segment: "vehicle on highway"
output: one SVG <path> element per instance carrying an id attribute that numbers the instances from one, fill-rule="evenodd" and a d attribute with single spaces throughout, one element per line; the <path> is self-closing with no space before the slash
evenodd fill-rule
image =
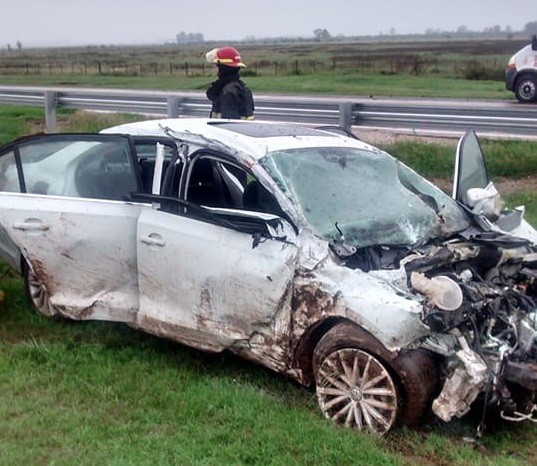
<path id="1" fill-rule="evenodd" d="M 522 103 L 537 102 L 537 36 L 533 36 L 532 43 L 524 47 L 511 57 L 505 72 L 506 88 L 515 93 L 516 98 Z"/>
<path id="2" fill-rule="evenodd" d="M 343 426 L 384 434 L 399 424 L 414 425 L 431 412 L 446 422 L 466 414 L 472 404 L 495 407 L 505 420 L 537 422 L 537 233 L 523 218 L 523 209 L 505 210 L 487 174 L 478 140 L 470 131 L 459 142 L 453 196 L 448 195 L 385 152 L 341 132 L 289 124 L 203 119 L 161 119 L 120 125 L 96 134 L 51 134 L 22 138 L 0 149 L 0 254 L 23 274 L 31 303 L 41 314 L 73 319 L 114 321 L 209 352 L 230 351 L 315 388 L 323 415 Z"/>

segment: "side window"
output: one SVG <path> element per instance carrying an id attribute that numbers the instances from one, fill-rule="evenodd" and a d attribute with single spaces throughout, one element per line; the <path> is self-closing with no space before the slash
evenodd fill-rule
<path id="1" fill-rule="evenodd" d="M 190 202 L 201 205 L 212 207 L 243 209 L 243 195 L 246 183 L 247 175 L 246 171 L 234 165 L 209 157 L 198 156 L 191 166 L 188 177 L 186 191 L 186 199 Z"/>
<path id="2" fill-rule="evenodd" d="M 274 196 L 258 181 L 249 173 L 236 165 L 209 157 L 199 156 L 191 167 L 187 183 L 186 198 L 190 202 L 205 206 L 245 210 L 281 215 L 281 209 Z"/>
<path id="3" fill-rule="evenodd" d="M 142 192 L 151 194 L 155 165 L 157 141 L 143 141 L 135 141 L 135 145 L 142 184 Z M 175 149 L 173 145 L 164 144 L 165 156 L 162 173 L 161 186 L 164 186 L 164 179 Z M 171 174 L 175 180 L 170 182 L 178 189 L 180 173 L 180 167 L 176 166 L 176 173 Z"/>
<path id="4" fill-rule="evenodd" d="M 20 186 L 16 164 L 15 156 L 13 150 L 4 154 L 0 158 L 0 191 L 9 192 L 20 192 Z"/>
<path id="5" fill-rule="evenodd" d="M 23 177 L 27 193 L 115 200 L 121 200 L 130 193 L 137 190 L 137 184 L 136 175 L 130 159 L 130 151 L 128 140 L 124 139 L 107 140 L 93 139 L 84 140 L 68 138 L 51 138 L 51 140 L 21 142 L 19 148 Z"/>

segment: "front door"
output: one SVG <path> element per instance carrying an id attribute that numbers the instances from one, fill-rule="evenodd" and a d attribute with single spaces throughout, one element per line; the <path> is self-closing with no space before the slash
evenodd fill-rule
<path id="1" fill-rule="evenodd" d="M 474 131 L 468 131 L 461 139 L 458 145 L 455 164 L 455 171 L 453 191 L 453 197 L 471 210 L 482 223 L 484 227 L 518 236 L 537 244 L 537 232 L 524 218 L 525 206 L 520 206 L 510 209 L 504 207 L 500 195 L 489 178 L 483 153 L 476 135 Z"/>
<path id="2" fill-rule="evenodd" d="M 179 208 L 180 214 L 158 210 L 143 210 L 138 225 L 138 245 L 140 297 L 139 325 L 147 331 L 165 336 L 206 350 L 217 351 L 242 341 L 247 342 L 257 335 L 261 338 L 272 338 L 279 333 L 285 333 L 289 324 L 290 289 L 294 273 L 297 249 L 293 230 L 286 221 L 264 214 L 213 210 L 206 220 L 198 212 L 193 216 Z M 261 226 L 270 217 L 283 228 L 279 235 L 262 235 L 255 225 Z M 218 215 L 227 219 L 224 226 L 218 222 Z"/>

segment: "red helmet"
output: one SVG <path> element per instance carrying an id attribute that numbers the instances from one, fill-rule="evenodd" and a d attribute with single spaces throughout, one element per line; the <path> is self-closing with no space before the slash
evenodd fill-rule
<path id="1" fill-rule="evenodd" d="M 220 64 L 232 67 L 245 67 L 246 65 L 241 61 L 241 57 L 239 53 L 235 48 L 231 47 L 223 47 L 221 48 L 216 48 L 207 53 L 206 56 L 207 61 L 210 63 Z"/>

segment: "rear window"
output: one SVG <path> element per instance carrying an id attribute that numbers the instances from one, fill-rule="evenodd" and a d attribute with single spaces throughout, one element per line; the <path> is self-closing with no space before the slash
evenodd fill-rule
<path id="1" fill-rule="evenodd" d="M 119 200 L 124 199 L 129 193 L 137 190 L 137 179 L 131 158 L 131 153 L 128 139 L 119 137 L 115 138 L 66 137 L 37 138 L 19 143 L 18 149 L 22 171 L 23 184 L 21 191 L 33 194 Z"/>

